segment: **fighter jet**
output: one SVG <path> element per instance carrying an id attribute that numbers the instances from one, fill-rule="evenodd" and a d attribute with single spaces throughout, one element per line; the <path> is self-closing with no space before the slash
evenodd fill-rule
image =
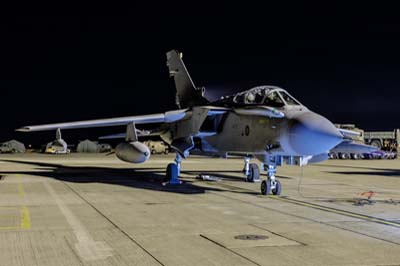
<path id="1" fill-rule="evenodd" d="M 45 153 L 54 154 L 66 154 L 70 153 L 70 149 L 68 149 L 68 145 L 67 144 L 62 138 L 60 129 L 57 129 L 56 134 L 56 139 L 53 141 L 49 142 L 46 146 L 44 151 Z"/>
<path id="2" fill-rule="evenodd" d="M 196 87 L 190 76 L 182 59 L 182 54 L 175 50 L 170 50 L 167 54 L 167 64 L 170 76 L 174 78 L 176 90 L 176 102 L 178 109 L 162 113 L 133 116 L 30 126 L 26 126 L 16 130 L 24 132 L 126 125 L 125 141 L 118 145 L 115 152 L 117 157 L 124 161 L 132 163 L 142 163 L 148 160 L 150 156 L 150 151 L 148 147 L 138 140 L 140 136 L 147 135 L 159 135 L 176 153 L 175 162 L 171 162 L 166 169 L 166 180 L 171 184 L 180 184 L 180 171 L 182 158 L 188 158 L 191 152 L 195 151 L 208 155 L 225 157 L 229 155 L 238 155 L 244 158 L 244 172 L 249 182 L 260 180 L 260 169 L 257 163 L 250 163 L 251 158 L 257 158 L 267 173 L 267 178 L 261 182 L 261 192 L 264 196 L 268 194 L 281 195 L 282 187 L 280 182 L 275 176 L 277 167 L 285 163 L 291 165 L 304 165 L 318 162 L 328 159 L 328 152 L 333 148 L 346 140 L 346 135 L 355 133 L 338 129 L 326 118 L 310 110 L 282 88 L 268 85 L 258 86 L 236 94 L 224 97 L 212 102 L 204 97 L 205 87 Z M 141 124 L 157 124 L 156 128 L 145 133 L 135 127 Z"/>

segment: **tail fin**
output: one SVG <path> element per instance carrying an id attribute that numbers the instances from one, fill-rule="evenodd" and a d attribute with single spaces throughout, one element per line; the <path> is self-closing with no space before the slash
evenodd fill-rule
<path id="1" fill-rule="evenodd" d="M 182 60 L 182 54 L 175 50 L 170 50 L 172 51 L 167 52 L 167 64 L 169 71 L 170 77 L 174 77 L 175 84 L 177 92 L 176 99 L 176 103 L 179 108 L 185 108 L 194 106 L 199 105 L 207 104 L 208 102 L 203 96 L 204 92 L 204 88 L 196 88 Z"/>

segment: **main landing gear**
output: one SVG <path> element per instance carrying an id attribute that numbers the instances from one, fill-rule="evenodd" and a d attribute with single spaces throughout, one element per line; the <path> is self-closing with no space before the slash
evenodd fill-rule
<path id="1" fill-rule="evenodd" d="M 244 157 L 244 166 L 243 173 L 245 174 L 247 182 L 259 182 L 260 180 L 260 171 L 258 165 L 255 163 L 250 163 L 250 157 Z"/>
<path id="2" fill-rule="evenodd" d="M 182 182 L 179 178 L 181 166 L 182 157 L 181 156 L 179 153 L 176 153 L 175 163 L 169 163 L 166 169 L 166 175 L 165 182 L 163 182 L 163 185 L 167 185 L 168 184 L 173 185 L 182 184 Z"/>
<path id="3" fill-rule="evenodd" d="M 267 179 L 262 181 L 261 186 L 261 194 L 264 195 L 268 195 L 272 193 L 274 195 L 280 195 L 282 190 L 282 187 L 280 181 L 276 179 L 275 175 L 276 171 L 276 165 L 264 165 L 264 167 L 267 167 Z"/>

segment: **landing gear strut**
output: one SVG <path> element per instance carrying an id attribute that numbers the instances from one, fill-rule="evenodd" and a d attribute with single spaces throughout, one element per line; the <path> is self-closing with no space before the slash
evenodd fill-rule
<path id="1" fill-rule="evenodd" d="M 260 171 L 258 165 L 254 163 L 250 163 L 250 157 L 244 157 L 244 166 L 243 173 L 245 174 L 247 182 L 259 182 L 260 180 Z"/>
<path id="2" fill-rule="evenodd" d="M 179 153 L 176 153 L 175 163 L 169 163 L 166 169 L 166 175 L 165 182 L 163 182 L 163 185 L 167 185 L 168 184 L 173 185 L 182 184 L 182 182 L 179 178 L 181 166 L 182 157 L 181 156 Z"/>
<path id="3" fill-rule="evenodd" d="M 276 180 L 275 174 L 276 172 L 276 165 L 263 165 L 265 166 L 263 167 L 267 169 L 267 180 L 263 180 L 261 184 L 261 194 L 264 195 L 268 195 L 272 193 L 274 195 L 280 195 L 282 190 L 281 184 L 279 180 Z"/>

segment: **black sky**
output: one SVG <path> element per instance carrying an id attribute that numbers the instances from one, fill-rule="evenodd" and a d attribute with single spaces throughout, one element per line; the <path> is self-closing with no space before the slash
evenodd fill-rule
<path id="1" fill-rule="evenodd" d="M 23 125 L 160 112 L 175 108 L 173 80 L 169 79 L 165 62 L 165 51 L 177 49 L 184 53 L 184 60 L 197 86 L 206 86 L 208 95 L 214 97 L 263 84 L 282 86 L 309 108 L 325 116 L 333 122 L 354 123 L 365 129 L 392 129 L 400 126 L 399 88 L 400 84 L 400 22 L 396 6 L 360 4 L 330 4 L 326 3 L 246 5 L 220 1 L 210 4 L 149 3 L 126 6 L 31 6 L 2 8 L 4 13 L 0 20 L 0 78 L 2 127 L 0 133 L 0 141 L 15 138 L 28 142 L 47 142 L 49 134 L 15 134 L 14 129 Z M 121 128 L 101 130 L 64 131 L 64 136 L 74 141 L 107 133 L 120 132 Z"/>

